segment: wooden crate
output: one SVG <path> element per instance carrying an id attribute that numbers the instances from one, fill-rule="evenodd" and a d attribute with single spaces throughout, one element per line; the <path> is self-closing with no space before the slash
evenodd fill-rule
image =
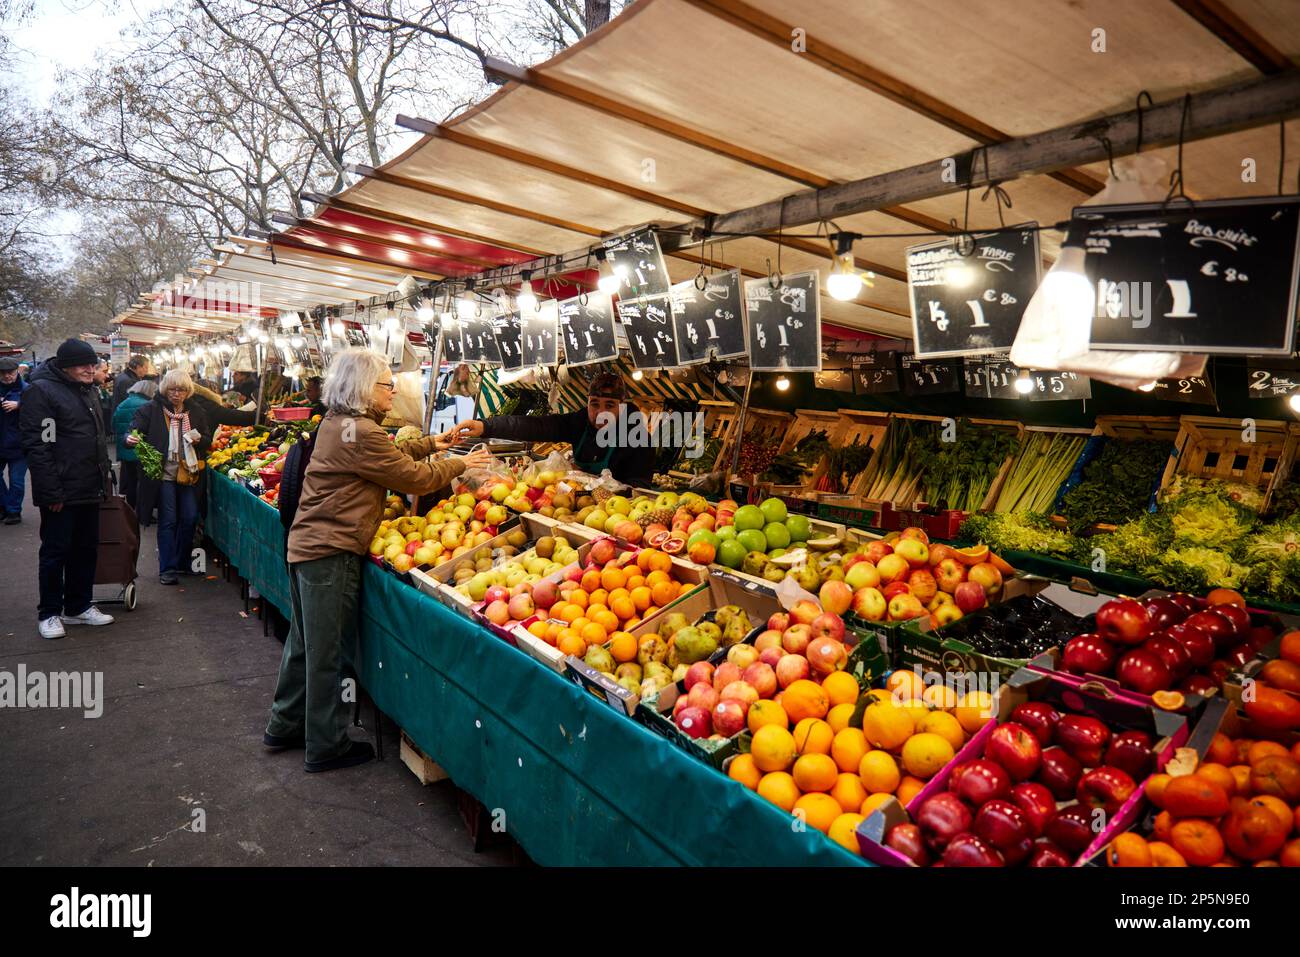
<path id="1" fill-rule="evenodd" d="M 422 751 L 409 737 L 403 729 L 400 735 L 400 742 L 399 753 L 401 761 L 410 769 L 422 785 L 428 785 L 449 778 L 448 773 Z"/>
<path id="2" fill-rule="evenodd" d="M 853 409 L 840 409 L 838 413 L 841 419 L 841 434 L 838 444 L 843 447 L 856 443 L 868 446 L 873 449 L 878 448 L 887 431 L 890 413 Z M 829 501 L 833 504 L 843 504 L 844 495 L 861 500 L 865 484 L 864 477 L 861 473 L 850 482 L 845 493 L 818 493 L 818 501 Z"/>
<path id="3" fill-rule="evenodd" d="M 841 435 L 846 423 L 837 411 L 797 409 L 793 420 L 787 429 L 778 449 L 778 455 L 792 451 L 798 443 L 815 431 L 825 431 L 831 445 L 839 444 Z M 816 500 L 816 492 L 812 488 L 825 472 L 828 458 L 824 455 L 806 471 L 799 482 L 791 484 L 763 483 L 772 495 Z"/>
<path id="4" fill-rule="evenodd" d="M 1161 493 L 1168 491 L 1180 476 L 1235 483 L 1256 489 L 1260 495 L 1259 510 L 1266 510 L 1276 487 L 1289 476 L 1294 459 L 1298 436 L 1292 424 L 1276 420 L 1254 420 L 1255 442 L 1243 441 L 1243 420 L 1200 416 L 1182 416 L 1174 448 L 1161 481 Z"/>
<path id="5" fill-rule="evenodd" d="M 1126 442 L 1141 441 L 1167 441 L 1172 449 L 1179 430 L 1179 419 L 1174 416 L 1111 416 L 1097 416 L 1091 435 L 1097 439 L 1113 439 Z M 1101 452 L 1103 443 L 1084 447 L 1072 473 L 1079 472 Z M 1082 535 L 1103 534 L 1114 532 L 1116 525 L 1097 522 L 1082 531 Z M 1052 524 L 1058 528 L 1067 529 L 1069 524 L 1063 516 L 1054 513 L 1051 518 Z M 1153 495 L 1160 486 L 1163 476 L 1157 476 L 1153 483 Z"/>
<path id="6" fill-rule="evenodd" d="M 721 444 L 715 463 L 715 471 L 717 466 L 727 467 L 732 444 L 735 439 L 739 416 L 739 408 L 735 402 L 712 400 L 703 400 L 698 403 L 698 411 L 704 414 L 704 433 L 707 438 L 718 438 Z M 675 468 L 667 473 L 672 477 L 685 480 L 694 479 L 695 473 Z"/>
<path id="7" fill-rule="evenodd" d="M 991 510 L 1009 473 L 1018 454 L 1026 427 L 1019 421 L 968 417 L 964 420 L 971 425 L 994 428 L 1014 432 L 1016 439 L 1016 443 L 1001 466 L 978 510 L 983 513 Z M 953 418 L 960 422 L 960 417 L 946 417 L 907 413 L 894 413 L 895 418 L 904 418 L 941 423 L 947 418 Z M 896 503 L 900 506 L 907 507 L 915 503 Z"/>

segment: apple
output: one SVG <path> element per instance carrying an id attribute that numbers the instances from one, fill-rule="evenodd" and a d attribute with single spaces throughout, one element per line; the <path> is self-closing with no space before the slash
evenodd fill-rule
<path id="1" fill-rule="evenodd" d="M 1254 651 L 1252 647 L 1249 643 L 1243 642 L 1230 648 L 1226 654 L 1225 659 L 1234 670 L 1239 669 L 1245 665 L 1254 655 Z"/>
<path id="2" fill-rule="evenodd" d="M 987 604 L 987 597 L 984 590 L 978 583 L 970 581 L 964 581 L 957 585 L 953 593 L 955 603 L 966 615 L 982 608 Z"/>
<path id="3" fill-rule="evenodd" d="M 894 546 L 894 555 L 903 558 L 912 569 L 923 569 L 928 566 L 929 558 L 929 551 L 927 543 L 917 538 L 900 538 Z M 881 571 L 882 578 L 885 572 Z"/>
<path id="4" fill-rule="evenodd" d="M 531 594 L 521 592 L 512 596 L 508 606 L 511 617 L 518 621 L 522 621 L 535 614 L 536 608 Z"/>
<path id="5" fill-rule="evenodd" d="M 947 867 L 1002 867 L 1007 865 L 1002 853 L 976 834 L 963 832 L 955 836 L 948 842 L 943 855 L 943 864 Z"/>
<path id="6" fill-rule="evenodd" d="M 893 553 L 893 546 L 889 543 L 879 540 L 874 540 L 867 545 L 862 553 L 866 555 L 867 559 L 878 568 L 881 558 Z"/>
<path id="7" fill-rule="evenodd" d="M 981 562 L 970 567 L 967 576 L 968 580 L 981 586 L 990 601 L 994 600 L 1002 588 L 1003 582 L 1001 573 L 997 567 L 989 562 Z"/>
<path id="8" fill-rule="evenodd" d="M 791 620 L 796 624 L 809 625 L 822 613 L 822 609 L 814 602 L 805 599 L 799 601 L 791 608 L 790 613 Z"/>
<path id="9" fill-rule="evenodd" d="M 972 812 L 954 793 L 944 792 L 929 797 L 917 810 L 915 820 L 919 826 L 927 846 L 934 851 L 942 852 L 956 835 L 969 831 L 973 820 Z"/>
<path id="10" fill-rule="evenodd" d="M 850 556 L 859 560 L 846 569 L 844 584 L 855 592 L 862 588 L 869 587 L 874 588 L 880 585 L 880 574 L 874 565 L 863 555 Z"/>
<path id="11" fill-rule="evenodd" d="M 1192 666 L 1190 653 L 1180 642 L 1163 633 L 1157 633 L 1150 638 L 1140 647 L 1153 653 L 1162 660 L 1171 673 L 1171 681 L 1179 681 L 1190 672 Z"/>
<path id="12" fill-rule="evenodd" d="M 505 626 L 511 619 L 511 614 L 507 602 L 499 599 L 488 604 L 484 611 L 484 616 L 491 622 L 499 626 Z"/>
<path id="13" fill-rule="evenodd" d="M 767 622 L 767 629 L 782 632 L 792 623 L 788 612 L 776 612 L 771 615 Z"/>
<path id="14" fill-rule="evenodd" d="M 691 687 L 685 696 L 689 706 L 697 707 L 707 712 L 711 712 L 721 698 L 719 690 L 707 683 L 697 683 Z"/>
<path id="15" fill-rule="evenodd" d="M 1189 594 L 1180 592 L 1168 596 L 1170 600 L 1179 605 L 1186 613 L 1189 616 L 1205 608 L 1207 603 L 1203 600 Z"/>
<path id="16" fill-rule="evenodd" d="M 952 558 L 954 554 L 954 550 L 952 547 L 942 543 L 928 543 L 929 551 L 929 563 L 932 569 L 948 558 Z"/>
<path id="17" fill-rule="evenodd" d="M 1013 721 L 1008 721 L 998 726 L 989 738 L 985 748 L 985 756 L 1003 766 L 1014 781 L 1021 781 L 1031 778 L 1037 771 L 1041 762 L 1042 749 L 1038 739 L 1028 728 Z"/>
<path id="18" fill-rule="evenodd" d="M 674 704 L 672 714 L 673 720 L 675 722 L 679 713 L 687 707 L 691 706 L 688 695 L 679 695 Z M 651 683 L 653 687 L 653 681 Z"/>
<path id="19" fill-rule="evenodd" d="M 1247 640 L 1253 649 L 1258 651 L 1270 643 L 1274 639 L 1275 635 L 1274 631 L 1270 628 L 1265 626 L 1255 626 L 1250 629 Z"/>
<path id="20" fill-rule="evenodd" d="M 716 732 L 728 737 L 738 733 L 746 727 L 747 709 L 739 700 L 721 699 L 712 710 L 711 719 Z"/>
<path id="21" fill-rule="evenodd" d="M 1097 633 L 1085 633 L 1070 639 L 1065 645 L 1062 651 L 1062 665 L 1069 672 L 1079 675 L 1089 674 L 1109 675 L 1119 654 L 1114 645 Z"/>
<path id="22" fill-rule="evenodd" d="M 888 601 L 887 612 L 890 621 L 904 621 L 926 616 L 927 612 L 921 602 L 914 596 L 910 594 L 898 594 Z"/>
<path id="23" fill-rule="evenodd" d="M 1093 814 L 1091 810 L 1078 804 L 1072 804 L 1058 811 L 1045 827 L 1044 834 L 1051 842 L 1067 853 L 1077 857 L 1091 844 L 1096 835 L 1092 827 Z"/>
<path id="24" fill-rule="evenodd" d="M 803 654 L 812 638 L 811 626 L 807 624 L 796 624 L 787 629 L 782 636 L 782 647 L 790 654 Z"/>
<path id="25" fill-rule="evenodd" d="M 1251 618 L 1249 612 L 1243 607 L 1225 604 L 1214 606 L 1211 612 L 1228 620 L 1233 629 L 1233 637 L 1240 638 L 1247 636 L 1251 628 Z"/>
<path id="26" fill-rule="evenodd" d="M 916 596 L 922 603 L 928 603 L 938 592 L 937 582 L 933 574 L 927 569 L 918 569 L 911 572 L 906 581 L 912 594 Z"/>
<path id="27" fill-rule="evenodd" d="M 473 509 L 472 514 L 474 519 L 481 522 L 486 521 L 487 512 L 491 504 L 488 500 L 482 500 L 477 502 Z"/>
<path id="28" fill-rule="evenodd" d="M 1056 799 L 1050 790 L 1038 781 L 1025 781 L 1017 784 L 1010 790 L 1010 800 L 1017 805 L 1026 816 L 1034 837 L 1040 837 L 1047 823 L 1056 811 Z"/>
<path id="29" fill-rule="evenodd" d="M 1068 754 L 1085 767 L 1094 767 L 1102 763 L 1102 756 L 1111 736 L 1109 728 L 1097 718 L 1084 715 L 1068 714 L 1063 716 L 1057 724 L 1054 738 L 1055 744 L 1063 748 Z"/>
<path id="30" fill-rule="evenodd" d="M 1096 808 L 1102 808 L 1108 816 L 1115 814 L 1136 790 L 1137 784 L 1127 772 L 1115 767 L 1104 765 L 1088 771 L 1082 776 L 1076 789 L 1076 796 L 1081 805 Z"/>
<path id="31" fill-rule="evenodd" d="M 558 593 L 554 582 L 543 579 L 535 583 L 531 593 L 535 604 L 537 608 L 544 611 L 552 607 L 558 599 Z"/>
<path id="32" fill-rule="evenodd" d="M 961 610 L 953 602 L 942 605 L 931 612 L 930 618 L 932 627 L 937 629 L 961 619 L 964 615 Z"/>
<path id="33" fill-rule="evenodd" d="M 808 660 L 800 654 L 792 654 L 785 655 L 779 662 L 775 669 L 778 684 L 783 690 L 795 681 L 809 678 L 811 671 Z"/>
<path id="34" fill-rule="evenodd" d="M 1066 853 L 1050 841 L 1044 840 L 1036 843 L 1034 848 L 1026 864 L 1027 867 L 1072 867 L 1072 860 Z"/>
<path id="35" fill-rule="evenodd" d="M 1218 689 L 1219 685 L 1209 676 L 1202 674 L 1193 674 L 1184 679 L 1178 686 L 1178 690 L 1186 694 L 1197 694 L 1203 696 Z"/>
<path id="36" fill-rule="evenodd" d="M 1151 773 L 1154 763 L 1155 755 L 1152 749 L 1152 739 L 1149 733 L 1136 729 L 1129 729 L 1114 735 L 1104 756 L 1105 764 L 1119 769 L 1127 773 L 1135 780 L 1143 780 Z"/>
<path id="37" fill-rule="evenodd" d="M 1214 641 L 1218 648 L 1226 645 L 1234 638 L 1235 626 L 1230 620 L 1215 610 L 1205 610 L 1192 615 L 1187 618 L 1184 624 L 1199 627 L 1208 633 Z"/>
<path id="38" fill-rule="evenodd" d="M 754 646 L 760 653 L 760 659 L 763 652 L 773 649 L 782 649 L 782 632 L 771 629 L 767 629 L 755 637 Z"/>
<path id="39" fill-rule="evenodd" d="M 1016 846 L 1028 839 L 1032 840 L 1032 826 L 1027 816 L 1017 804 L 1002 798 L 998 798 L 987 802 L 980 806 L 974 817 L 973 832 L 992 846 L 1002 850 Z"/>
<path id="40" fill-rule="evenodd" d="M 1026 727 L 1035 735 L 1043 746 L 1052 744 L 1055 727 L 1061 718 L 1060 712 L 1046 702 L 1033 701 L 1020 704 L 1011 712 L 1010 720 Z"/>
<path id="41" fill-rule="evenodd" d="M 1034 838 L 1027 836 L 1020 841 L 1008 847 L 999 849 L 1005 861 L 1007 866 L 1018 866 L 1027 860 L 1033 852 L 1036 846 Z"/>
<path id="42" fill-rule="evenodd" d="M 1190 654 L 1192 668 L 1204 668 L 1213 661 L 1215 652 L 1215 643 L 1212 635 L 1204 629 L 1188 621 L 1167 628 L 1166 635 L 1178 641 Z"/>
<path id="43" fill-rule="evenodd" d="M 845 630 L 844 622 L 839 614 L 828 612 L 819 616 L 811 624 L 811 633 L 814 640 L 820 638 L 829 638 L 839 641 L 843 641 Z"/>
<path id="44" fill-rule="evenodd" d="M 865 587 L 855 591 L 852 606 L 852 612 L 864 620 L 873 621 L 883 620 L 887 612 L 887 601 L 880 590 L 874 587 Z"/>
<path id="45" fill-rule="evenodd" d="M 1101 606 L 1096 613 L 1096 631 L 1109 641 L 1124 645 L 1139 645 L 1149 637 L 1153 630 L 1153 625 L 1147 608 L 1135 599 L 1112 599 Z"/>
<path id="46" fill-rule="evenodd" d="M 724 661 L 715 668 L 713 679 L 713 687 L 720 692 L 731 683 L 742 679 L 743 670 L 732 662 Z"/>
<path id="47" fill-rule="evenodd" d="M 902 823 L 891 827 L 885 838 L 885 845 L 905 856 L 918 866 L 926 866 L 930 860 L 930 855 L 925 845 L 921 830 L 915 823 Z"/>
<path id="48" fill-rule="evenodd" d="M 911 568 L 906 559 L 899 555 L 891 553 L 880 560 L 876 567 L 882 584 L 886 585 L 899 581 L 903 581 L 910 574 Z"/>
<path id="49" fill-rule="evenodd" d="M 806 656 L 810 666 L 819 679 L 835 671 L 841 670 L 847 665 L 848 650 L 842 642 L 832 637 L 815 638 L 807 647 Z"/>
<path id="50" fill-rule="evenodd" d="M 781 658 L 785 656 L 786 652 L 778 645 L 774 647 L 768 647 L 762 650 L 760 654 L 760 662 L 767 664 L 774 669 Z"/>
<path id="51" fill-rule="evenodd" d="M 932 571 L 940 590 L 947 593 L 953 593 L 959 584 L 965 581 L 967 576 L 966 566 L 954 558 L 944 558 Z"/>
<path id="52" fill-rule="evenodd" d="M 689 666 L 683 681 L 688 693 L 696 683 L 702 683 L 711 686 L 715 669 L 714 665 L 706 661 L 697 661 Z"/>
<path id="53" fill-rule="evenodd" d="M 899 541 L 914 539 L 928 546 L 930 541 L 928 534 L 922 527 L 916 526 L 910 526 L 903 529 L 899 536 Z"/>
<path id="54" fill-rule="evenodd" d="M 1004 797 L 1012 791 L 1011 779 L 1007 772 L 1000 764 L 986 758 L 978 758 L 962 762 L 955 766 L 950 773 L 948 784 L 949 790 L 975 807 L 979 807 L 991 800 Z"/>
<path id="55" fill-rule="evenodd" d="M 738 643 L 728 649 L 726 655 L 726 661 L 734 664 L 743 671 L 746 668 L 759 660 L 760 651 L 750 644 Z"/>
<path id="56" fill-rule="evenodd" d="M 484 600 L 490 604 L 497 601 L 507 602 L 509 598 L 509 590 L 503 586 L 497 585 L 493 585 L 488 587 L 484 595 Z"/>
<path id="57" fill-rule="evenodd" d="M 698 707 L 688 706 L 675 716 L 675 722 L 680 730 L 691 738 L 699 739 L 707 737 L 713 733 L 710 712 Z"/>
<path id="58" fill-rule="evenodd" d="M 741 680 L 754 688 L 757 692 L 760 698 L 770 698 L 774 696 L 778 687 L 777 673 L 772 665 L 764 662 L 759 661 L 749 665 L 743 671 Z"/>
<path id="59" fill-rule="evenodd" d="M 1082 776 L 1083 765 L 1059 745 L 1044 750 L 1039 771 L 1035 779 L 1047 788 L 1057 800 L 1069 800 L 1074 797 L 1078 782 Z"/>
<path id="60" fill-rule="evenodd" d="M 720 700 L 734 700 L 742 703 L 746 709 L 760 699 L 758 691 L 751 685 L 742 679 L 728 684 L 722 691 L 720 695 Z"/>
<path id="61" fill-rule="evenodd" d="M 904 581 L 897 581 L 886 585 L 882 590 L 882 594 L 887 602 L 897 595 L 904 594 L 911 594 L 911 587 Z"/>
<path id="62" fill-rule="evenodd" d="M 1178 603 L 1167 597 L 1157 597 L 1145 602 L 1153 631 L 1162 631 L 1185 620 L 1188 614 Z"/>
<path id="63" fill-rule="evenodd" d="M 818 594 L 824 612 L 837 617 L 847 611 L 851 606 L 853 594 L 853 589 L 843 581 L 830 580 L 822 584 Z"/>
<path id="64" fill-rule="evenodd" d="M 1136 648 L 1125 654 L 1116 665 L 1116 676 L 1122 686 L 1141 694 L 1150 695 L 1157 691 L 1169 688 L 1173 681 L 1173 676 L 1169 668 L 1161 657 L 1152 651 L 1142 648 Z"/>

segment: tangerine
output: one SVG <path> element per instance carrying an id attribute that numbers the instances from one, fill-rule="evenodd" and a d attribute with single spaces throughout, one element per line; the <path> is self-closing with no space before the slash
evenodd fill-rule
<path id="1" fill-rule="evenodd" d="M 661 607 L 666 605 L 673 601 L 677 596 L 678 590 L 672 581 L 661 581 L 652 586 L 651 590 L 651 594 L 654 604 Z"/>
<path id="2" fill-rule="evenodd" d="M 1252 769 L 1265 758 L 1271 756 L 1289 757 L 1290 753 L 1286 747 L 1274 741 L 1261 740 L 1253 743 L 1250 747 L 1247 754 L 1247 764 Z"/>
<path id="3" fill-rule="evenodd" d="M 1228 767 L 1214 762 L 1203 763 L 1195 772 L 1194 776 L 1199 777 L 1217 784 L 1225 793 L 1228 797 L 1232 797 L 1236 792 L 1236 779 Z"/>
<path id="4" fill-rule="evenodd" d="M 993 719 L 993 698 L 987 691 L 969 691 L 959 699 L 955 712 L 957 718 L 963 729 L 969 734 L 973 734 L 987 723 Z"/>
<path id="5" fill-rule="evenodd" d="M 861 729 L 847 727 L 835 733 L 829 753 L 842 772 L 858 773 L 862 759 L 871 750 Z"/>
<path id="6" fill-rule="evenodd" d="M 830 755 L 833 741 L 835 734 L 825 720 L 809 717 L 798 721 L 793 732 L 797 751 L 800 755 L 813 753 L 826 755 Z"/>
<path id="7" fill-rule="evenodd" d="M 834 761 L 826 754 L 810 753 L 799 756 L 794 763 L 792 773 L 796 784 L 802 792 L 829 792 L 836 782 L 840 773 Z"/>
<path id="8" fill-rule="evenodd" d="M 618 631 L 620 627 L 621 617 L 608 610 L 603 610 L 589 616 L 594 623 L 598 625 L 608 634 Z"/>
<path id="9" fill-rule="evenodd" d="M 1300 630 L 1295 630 L 1283 635 L 1281 639 L 1279 654 L 1281 659 L 1293 663 L 1300 664 Z"/>
<path id="10" fill-rule="evenodd" d="M 863 730 L 869 743 L 874 747 L 890 751 L 898 751 L 915 732 L 915 725 L 907 710 L 890 701 L 871 704 L 865 710 L 863 716 Z"/>
<path id="11" fill-rule="evenodd" d="M 1125 832 L 1116 836 L 1107 847 L 1105 854 L 1107 865 L 1113 867 L 1149 867 L 1152 863 L 1152 856 L 1147 841 L 1139 835 L 1132 832 Z"/>
<path id="12" fill-rule="evenodd" d="M 590 597 L 588 591 L 580 588 L 571 591 L 568 598 L 568 602 L 577 607 L 580 611 L 586 609 L 590 603 Z"/>
<path id="13" fill-rule="evenodd" d="M 610 608 L 611 612 L 618 617 L 619 620 L 626 620 L 636 616 L 637 609 L 630 597 L 622 597 L 611 599 Z"/>
<path id="14" fill-rule="evenodd" d="M 921 697 L 923 702 L 931 708 L 946 711 L 951 711 L 957 706 L 958 698 L 956 691 L 947 685 L 932 685 L 925 688 Z"/>
<path id="15" fill-rule="evenodd" d="M 948 740 L 938 734 L 930 732 L 925 732 L 912 735 L 905 743 L 902 750 L 902 764 L 909 774 L 927 781 L 955 756 L 955 750 Z"/>
<path id="16" fill-rule="evenodd" d="M 965 734 L 957 718 L 946 711 L 932 711 L 923 717 L 917 728 L 918 732 L 936 734 L 948 741 L 955 751 L 961 748 L 965 741 Z"/>
<path id="17" fill-rule="evenodd" d="M 899 787 L 902 777 L 895 758 L 886 751 L 875 749 L 864 754 L 859 763 L 858 772 L 866 788 L 873 793 L 893 794 Z"/>
<path id="18" fill-rule="evenodd" d="M 926 782 L 910 775 L 904 775 L 895 794 L 899 802 L 907 807 L 925 786 Z"/>
<path id="19" fill-rule="evenodd" d="M 1178 853 L 1192 866 L 1211 866 L 1223 860 L 1225 852 L 1225 846 L 1222 836 L 1214 825 L 1204 820 L 1191 818 L 1175 822 L 1170 833 L 1170 842 Z"/>
<path id="20" fill-rule="evenodd" d="M 583 640 L 588 644 L 603 644 L 608 638 L 608 634 L 605 628 L 601 625 L 594 622 L 584 625 L 579 633 Z"/>
<path id="21" fill-rule="evenodd" d="M 596 569 L 590 569 L 582 574 L 580 581 L 580 585 L 583 590 L 587 592 L 591 592 L 601 588 L 601 572 Z"/>
<path id="22" fill-rule="evenodd" d="M 595 605 L 608 606 L 610 595 L 604 588 L 600 588 L 591 592 L 588 598 L 588 607 Z"/>
<path id="23" fill-rule="evenodd" d="M 764 774 L 760 780 L 756 789 L 758 794 L 788 813 L 792 812 L 800 796 L 800 792 L 791 775 L 784 771 L 775 771 Z"/>
<path id="24" fill-rule="evenodd" d="M 775 725 L 783 729 L 789 729 L 789 718 L 781 705 L 777 701 L 766 699 L 761 699 L 750 706 L 747 717 L 747 724 L 751 733 L 755 733 L 762 727 L 769 725 Z"/>
<path id="25" fill-rule="evenodd" d="M 824 718 L 829 710 L 829 701 L 825 692 L 819 684 L 807 679 L 800 679 L 791 683 L 782 693 L 781 703 L 790 719 L 797 723 L 805 718 Z"/>
<path id="26" fill-rule="evenodd" d="M 829 838 L 839 844 L 851 853 L 860 854 L 860 846 L 857 841 L 856 832 L 858 825 L 866 818 L 861 813 L 847 812 L 834 819 L 828 832 Z"/>
<path id="27" fill-rule="evenodd" d="M 832 707 L 844 704 L 854 704 L 861 693 L 856 679 L 846 671 L 835 671 L 828 675 L 822 682 L 822 686 Z"/>
<path id="28" fill-rule="evenodd" d="M 750 751 L 754 758 L 756 766 L 763 772 L 786 771 L 793 762 L 796 755 L 795 737 L 785 728 L 777 724 L 766 724 L 753 733 Z"/>
<path id="29" fill-rule="evenodd" d="M 895 795 L 888 792 L 871 793 L 863 802 L 858 812 L 865 817 L 868 816 L 888 800 Z"/>
<path id="30" fill-rule="evenodd" d="M 622 588 L 625 584 L 627 576 L 621 568 L 613 567 L 606 567 L 600 574 L 601 585 L 606 589 L 611 591 L 617 588 Z"/>
<path id="31" fill-rule="evenodd" d="M 546 640 L 550 624 L 547 620 L 539 619 L 528 625 L 528 632 L 534 636 L 542 640 Z"/>
<path id="32" fill-rule="evenodd" d="M 826 793 L 812 793 L 801 796 L 796 802 L 792 813 L 805 822 L 808 826 L 827 834 L 835 820 L 844 813 L 838 802 Z"/>
<path id="33" fill-rule="evenodd" d="M 629 662 L 636 659 L 638 648 L 638 641 L 636 636 L 624 631 L 616 631 L 611 635 L 609 651 L 614 660 L 619 663 Z"/>
<path id="34" fill-rule="evenodd" d="M 923 679 L 914 671 L 905 671 L 900 669 L 892 672 L 886 680 L 885 688 L 899 702 L 916 698 L 922 698 L 925 689 Z"/>
<path id="35" fill-rule="evenodd" d="M 1225 765 L 1244 763 L 1237 760 L 1238 755 L 1236 745 L 1228 736 L 1220 732 L 1215 734 L 1206 755 L 1206 760 Z"/>
<path id="36" fill-rule="evenodd" d="M 630 596 L 634 606 L 638 612 L 643 612 L 652 604 L 652 599 L 651 590 L 642 584 L 634 587 L 630 589 Z"/>
<path id="37" fill-rule="evenodd" d="M 836 733 L 849 726 L 856 704 L 845 704 L 835 705 L 827 712 L 826 721 Z"/>
<path id="38" fill-rule="evenodd" d="M 571 625 L 577 620 L 582 617 L 584 608 L 575 603 L 569 602 L 564 604 L 562 610 L 555 616 Z"/>
<path id="39" fill-rule="evenodd" d="M 755 764 L 751 754 L 739 754 L 732 759 L 728 766 L 728 777 L 738 781 L 747 788 L 751 790 L 756 790 L 763 776 Z"/>
<path id="40" fill-rule="evenodd" d="M 587 643 L 578 633 L 571 628 L 567 628 L 562 630 L 557 637 L 556 647 L 562 654 L 578 657 L 585 656 Z"/>
<path id="41" fill-rule="evenodd" d="M 868 792 L 857 773 L 842 773 L 838 775 L 835 783 L 829 793 L 841 806 L 845 812 L 857 812 L 868 796 Z"/>
<path id="42" fill-rule="evenodd" d="M 1158 867 L 1187 867 L 1187 863 L 1180 853 L 1169 844 L 1162 841 L 1149 842 L 1148 848 L 1151 856 L 1151 866 Z"/>

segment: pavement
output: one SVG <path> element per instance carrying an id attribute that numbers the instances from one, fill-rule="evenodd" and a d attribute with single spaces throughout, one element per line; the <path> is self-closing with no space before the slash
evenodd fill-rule
<path id="1" fill-rule="evenodd" d="M 500 845 L 475 854 L 450 780 L 423 787 L 398 758 L 398 732 L 390 720 L 383 723 L 385 760 L 334 772 L 305 774 L 302 751 L 267 753 L 261 743 L 283 646 L 254 614 L 245 617 L 236 576 L 224 582 L 221 568 L 210 564 L 207 578 L 185 578 L 179 587 L 158 584 L 155 527 L 142 530 L 136 610 L 106 603 L 99 607 L 117 620 L 104 627 L 68 627 L 64 640 L 43 640 L 36 631 L 39 512 L 30 505 L 30 485 L 22 525 L 0 527 L 5 573 L 0 579 L 0 682 L 6 672 L 102 672 L 102 716 L 87 718 L 81 709 L 0 707 L 0 866 L 402 865 L 493 866 L 524 860 L 519 850 Z M 121 588 L 97 585 L 95 598 L 116 597 Z M 353 727 L 353 736 L 373 741 L 372 727 Z M 362 723 L 372 724 L 374 712 L 366 702 Z"/>

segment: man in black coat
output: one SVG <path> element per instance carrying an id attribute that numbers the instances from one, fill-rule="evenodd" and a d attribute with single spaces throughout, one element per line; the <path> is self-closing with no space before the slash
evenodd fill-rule
<path id="1" fill-rule="evenodd" d="M 110 415 L 125 398 L 130 389 L 134 384 L 142 379 L 149 378 L 154 374 L 150 360 L 142 355 L 134 355 L 129 358 L 125 369 L 115 377 Z"/>
<path id="2" fill-rule="evenodd" d="M 99 361 L 92 347 L 79 339 L 65 340 L 54 357 L 36 368 L 20 408 L 20 432 L 29 467 L 33 499 L 41 512 L 38 621 L 42 638 L 62 638 L 65 624 L 104 625 L 114 620 L 92 604 L 98 543 L 99 507 L 109 487 L 110 477 L 105 426 L 95 381 Z"/>

